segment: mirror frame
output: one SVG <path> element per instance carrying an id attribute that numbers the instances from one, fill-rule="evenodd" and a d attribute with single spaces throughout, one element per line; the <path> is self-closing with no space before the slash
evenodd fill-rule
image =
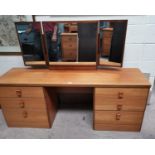
<path id="1" fill-rule="evenodd" d="M 100 27 L 100 23 L 101 21 L 110 22 L 124 22 L 125 26 L 125 31 L 123 43 L 123 48 L 122 52 L 121 63 L 114 62 L 110 61 L 108 61 L 102 64 L 100 64 L 100 51 L 98 48 L 97 60 L 97 66 L 98 68 L 109 67 L 122 67 L 123 63 L 124 55 L 125 44 L 126 38 L 127 28 L 128 24 L 128 20 L 99 20 L 99 25 Z M 98 47 L 100 46 L 100 42 L 98 40 Z M 100 30 L 98 27 L 99 31 L 100 33 Z M 98 37 L 99 39 L 99 36 Z"/>
<path id="2" fill-rule="evenodd" d="M 22 49 L 18 33 L 17 26 L 16 25 L 19 24 L 24 24 L 22 25 L 30 23 L 34 23 L 33 21 L 31 22 L 26 22 L 20 21 L 22 22 L 14 22 L 15 24 L 15 27 L 18 40 L 22 56 L 23 60 L 25 66 L 37 66 L 44 67 L 42 66 L 47 67 L 48 66 L 47 61 L 47 56 L 45 52 L 44 41 L 42 35 L 42 30 L 40 30 L 41 34 L 41 42 L 42 48 L 44 59 L 44 61 L 40 62 L 35 61 L 31 61 L 29 62 L 24 60 L 24 53 Z M 37 22 L 39 21 L 35 22 L 36 23 L 39 23 L 40 25 L 40 29 L 41 27 L 41 22 Z M 45 64 L 44 62 L 45 60 Z"/>

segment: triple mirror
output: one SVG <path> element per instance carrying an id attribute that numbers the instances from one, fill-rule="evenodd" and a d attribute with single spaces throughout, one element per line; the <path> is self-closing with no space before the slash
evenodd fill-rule
<path id="1" fill-rule="evenodd" d="M 127 24 L 127 20 L 119 20 L 107 21 L 104 20 L 100 21 L 66 21 L 64 22 L 60 21 L 54 22 L 47 21 L 49 22 L 19 22 L 15 23 L 19 41 L 22 52 L 25 65 L 41 65 L 58 66 L 56 65 L 63 66 L 67 65 L 70 66 L 103 66 L 107 65 L 108 66 L 116 66 L 120 67 L 122 65 L 123 55 L 125 40 Z"/>

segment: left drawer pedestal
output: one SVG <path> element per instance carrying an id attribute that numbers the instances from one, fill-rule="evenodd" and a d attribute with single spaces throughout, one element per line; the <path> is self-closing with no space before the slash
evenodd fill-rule
<path id="1" fill-rule="evenodd" d="M 51 110 L 48 109 L 48 105 L 46 104 L 52 104 L 46 102 L 45 92 L 43 87 L 0 87 L 0 102 L 5 119 L 9 127 L 27 127 L 46 128 L 50 128 L 52 123 L 50 117 L 49 119 Z"/>

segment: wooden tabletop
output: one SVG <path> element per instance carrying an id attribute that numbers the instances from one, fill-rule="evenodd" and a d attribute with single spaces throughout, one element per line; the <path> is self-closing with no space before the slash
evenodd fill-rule
<path id="1" fill-rule="evenodd" d="M 71 86 L 84 87 L 119 87 L 150 87 L 150 83 L 148 81 L 144 76 L 139 69 L 133 68 L 124 68 L 95 70 L 59 70 L 39 69 L 17 68 L 13 68 L 5 74 L 4 75 L 0 77 L 0 86 L 53 86 L 66 86 L 73 87 Z"/>

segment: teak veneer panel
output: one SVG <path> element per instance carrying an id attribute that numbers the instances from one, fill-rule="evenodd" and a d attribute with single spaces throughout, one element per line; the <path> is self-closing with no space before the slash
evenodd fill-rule
<path id="1" fill-rule="evenodd" d="M 68 86 L 70 87 L 75 86 L 96 87 L 145 87 L 149 88 L 150 87 L 150 83 L 148 81 L 144 76 L 139 69 L 133 68 L 106 69 L 102 70 L 55 70 L 41 69 L 37 69 L 13 68 L 5 74 L 4 75 L 0 77 L 0 86 Z"/>
<path id="2" fill-rule="evenodd" d="M 47 127 L 48 129 L 50 126 L 48 120 L 47 112 L 43 110 L 24 110 L 14 109 L 10 109 L 4 110 L 3 108 L 3 113 L 5 118 L 8 125 L 8 126 L 17 127 L 15 126 L 19 123 L 21 127 Z M 24 117 L 24 113 L 26 112 L 27 113 L 27 117 Z M 31 124 L 35 124 L 32 126 L 31 125 Z"/>
<path id="3" fill-rule="evenodd" d="M 27 127 L 32 128 L 50 128 L 49 122 L 48 124 L 47 121 L 32 122 L 25 122 L 21 121 L 23 122 L 7 122 L 7 125 L 10 127 L 15 127 L 20 128 L 18 127 L 25 128 L 29 128 Z"/>
<path id="4" fill-rule="evenodd" d="M 85 66 L 96 67 L 96 62 L 49 62 L 50 65 L 57 66 L 68 66 L 70 67 L 77 66 L 75 67 L 80 66 L 78 67 L 82 66 Z"/>
<path id="5" fill-rule="evenodd" d="M 95 111 L 95 115 L 94 117 L 95 123 L 108 124 L 121 124 L 126 125 L 124 124 L 129 125 L 141 125 L 143 118 L 143 112 L 123 111 Z M 119 119 L 116 118 L 119 117 Z"/>
<path id="6" fill-rule="evenodd" d="M 43 98 L 0 98 L 0 102 L 3 109 L 27 109 L 25 110 L 30 109 L 39 109 L 46 110 L 46 106 L 45 99 Z"/>
<path id="7" fill-rule="evenodd" d="M 98 123 L 94 124 L 94 129 L 96 130 L 100 130 L 104 131 L 102 130 L 111 131 L 140 131 L 141 127 L 141 125 L 126 125 L 122 124 L 124 125 L 120 124 L 122 125 L 114 124 L 96 124 Z"/>
<path id="8" fill-rule="evenodd" d="M 0 87 L 0 97 L 19 97 L 17 92 L 20 91 L 21 95 L 21 97 L 44 97 L 43 88 L 41 87 Z"/>
<path id="9" fill-rule="evenodd" d="M 144 111 L 146 105 L 149 89 L 147 88 L 95 88 L 95 106 L 94 104 L 95 110 L 121 110 Z M 121 95 L 121 96 L 118 95 L 122 94 Z"/>

